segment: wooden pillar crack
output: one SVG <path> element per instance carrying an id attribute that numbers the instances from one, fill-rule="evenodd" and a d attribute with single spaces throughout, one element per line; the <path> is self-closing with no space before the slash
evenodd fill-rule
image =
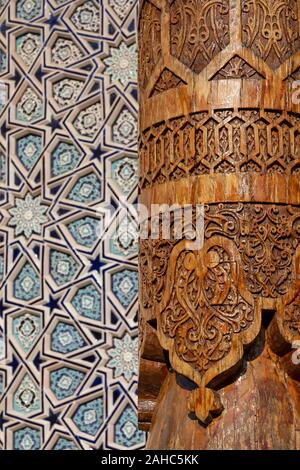
<path id="1" fill-rule="evenodd" d="M 175 441 L 161 435 L 158 431 L 163 408 L 176 389 L 186 402 L 184 426 L 193 428 L 198 437 L 197 448 L 225 448 L 218 439 L 223 414 L 228 427 L 230 398 L 226 398 L 226 385 L 237 377 L 251 350 L 257 351 L 258 338 L 263 338 L 263 347 L 249 367 L 258 381 L 256 396 L 261 397 L 263 371 L 270 370 L 270 391 L 283 388 L 281 382 L 276 383 L 276 370 L 282 369 L 289 401 L 294 404 L 293 411 L 287 403 L 284 414 L 292 416 L 289 436 L 277 435 L 272 445 L 276 447 L 298 448 L 300 444 L 299 384 L 300 370 L 293 348 L 300 339 L 300 102 L 297 94 L 297 81 L 300 77 L 300 1 L 294 0 L 146 0 L 140 2 L 139 39 L 140 127 L 139 159 L 140 165 L 140 201 L 153 215 L 153 205 L 192 205 L 191 225 L 197 236 L 197 207 L 204 205 L 203 246 L 195 239 L 178 239 L 176 232 L 176 215 L 172 212 L 169 239 L 162 237 L 163 213 L 157 215 L 159 237 L 152 237 L 148 220 L 149 237 L 140 240 L 140 354 L 141 358 L 140 403 L 142 407 L 150 400 L 153 407 L 141 427 L 149 430 L 151 417 L 156 413 L 152 425 L 157 437 L 150 433 L 150 446 L 163 445 L 171 448 Z M 251 428 L 245 448 L 267 448 L 271 446 L 260 429 L 258 439 L 252 440 Z M 182 391 L 169 367 L 195 384 L 195 388 L 187 393 Z M 143 390 L 152 369 L 156 389 L 151 399 Z M 244 386 L 240 383 L 248 380 L 246 375 L 234 382 L 238 395 Z M 189 417 L 189 413 L 197 417 L 200 432 Z M 232 443 L 232 448 L 243 448 L 242 441 Z M 192 447 L 188 436 L 181 448 Z M 259 397 L 253 406 L 258 407 Z"/>

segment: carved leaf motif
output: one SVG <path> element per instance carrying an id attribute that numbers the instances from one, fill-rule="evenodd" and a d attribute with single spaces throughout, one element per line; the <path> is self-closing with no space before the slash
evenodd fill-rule
<path id="1" fill-rule="evenodd" d="M 243 44 L 247 47 L 251 48 L 255 54 L 264 60 L 271 68 L 275 69 L 295 53 L 300 46 L 298 8 L 297 0 L 291 0 L 287 1 L 283 0 L 242 0 L 242 20 Z"/>
<path id="2" fill-rule="evenodd" d="M 210 61 L 214 56 L 229 44 L 229 4 L 228 0 L 213 0 L 209 1 L 203 0 L 175 0 L 170 7 L 171 31 L 171 54 L 193 70 L 194 72 L 199 73 Z"/>

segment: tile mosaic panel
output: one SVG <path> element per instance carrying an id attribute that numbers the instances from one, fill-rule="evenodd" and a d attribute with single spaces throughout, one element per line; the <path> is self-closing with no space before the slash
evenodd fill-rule
<path id="1" fill-rule="evenodd" d="M 143 447 L 145 436 L 137 427 L 136 404 L 137 382 L 137 223 L 130 217 L 119 218 L 119 200 L 126 204 L 137 202 L 137 55 L 136 46 L 137 0 L 0 0 L 0 281 L 1 285 L 0 310 L 0 449 L 44 450 L 134 449 Z"/>

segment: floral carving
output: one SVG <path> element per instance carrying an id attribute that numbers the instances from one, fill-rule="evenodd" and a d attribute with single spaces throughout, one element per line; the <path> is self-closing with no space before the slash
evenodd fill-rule
<path id="1" fill-rule="evenodd" d="M 84 86 L 84 82 L 68 78 L 63 78 L 65 79 L 60 80 L 53 84 L 53 97 L 56 102 L 60 108 L 74 104 L 77 100 Z"/>
<path id="2" fill-rule="evenodd" d="M 165 277 L 167 270 L 171 251 L 175 244 L 175 240 L 140 240 L 139 259 L 141 278 L 142 303 L 144 308 L 148 308 L 157 302 L 161 302 L 165 284 Z"/>
<path id="3" fill-rule="evenodd" d="M 291 286 L 294 274 L 293 269 L 293 258 L 300 239 L 300 209 L 292 206 L 265 204 L 249 204 L 224 204 L 207 206 L 205 217 L 206 221 L 205 235 L 207 239 L 218 234 L 234 240 L 241 256 L 241 261 L 245 274 L 246 285 L 248 289 L 254 296 L 271 297 L 276 297 L 286 294 Z"/>
<path id="4" fill-rule="evenodd" d="M 217 244 L 208 249 L 204 250 L 204 260 L 200 258 L 200 253 L 183 250 L 176 261 L 174 286 L 167 306 L 161 314 L 161 328 L 164 334 L 175 339 L 175 347 L 177 355 L 186 362 L 190 363 L 202 375 L 217 361 L 221 360 L 230 352 L 232 345 L 232 336 L 241 332 L 249 327 L 254 319 L 253 306 L 248 296 L 238 290 L 238 273 L 237 260 L 232 261 L 232 253 Z"/>
<path id="5" fill-rule="evenodd" d="M 59 37 L 56 41 L 53 47 L 51 52 L 52 56 L 52 61 L 57 64 L 61 66 L 67 66 L 79 60 L 83 55 L 80 50 L 73 41 L 62 37 Z"/>
<path id="6" fill-rule="evenodd" d="M 282 297 L 278 303 L 277 309 L 276 322 L 279 332 L 282 338 L 287 343 L 291 345 L 296 341 L 300 339 L 300 286 L 297 278 L 295 285 L 288 291 L 284 297 Z M 300 247 L 297 251 L 295 258 L 295 266 L 298 275 L 299 258 L 300 254 Z"/>
<path id="7" fill-rule="evenodd" d="M 43 114 L 43 103 L 39 95 L 31 88 L 27 88 L 17 105 L 16 114 L 17 119 L 23 122 L 29 123 L 34 122 L 41 118 Z"/>
<path id="8" fill-rule="evenodd" d="M 259 313 L 256 309 L 252 295 L 246 290 L 243 278 L 242 269 L 239 264 L 239 255 L 233 242 L 219 237 L 212 237 L 201 250 L 195 249 L 193 242 L 180 241 L 171 256 L 166 277 L 170 282 L 166 282 L 162 301 L 154 306 L 157 313 L 158 334 L 162 346 L 169 350 L 171 362 L 178 372 L 183 373 L 195 381 L 200 388 L 190 396 L 189 407 L 201 421 L 206 422 L 210 417 L 210 412 L 219 413 L 223 409 L 217 393 L 205 389 L 205 386 L 224 371 L 236 364 L 243 354 L 243 348 L 236 347 L 237 343 L 248 344 L 257 336 L 260 324 Z M 198 406 L 199 398 L 202 402 L 202 406 Z"/>
<path id="9" fill-rule="evenodd" d="M 278 299 L 277 305 L 276 322 L 276 329 L 279 333 L 283 343 L 291 345 L 296 341 L 300 341 L 300 287 L 298 279 L 299 275 L 299 266 L 300 248 L 298 248 L 295 258 L 295 262 L 296 278 L 295 283 L 284 296 Z"/>
<path id="10" fill-rule="evenodd" d="M 293 264 L 294 256 L 300 240 L 300 211 L 298 207 L 283 205 L 240 203 L 236 204 L 207 204 L 205 211 L 205 241 L 217 236 L 221 236 L 234 242 L 239 252 L 247 289 L 255 297 L 268 297 L 275 298 L 285 295 L 291 287 L 294 279 Z M 165 287 L 165 278 L 172 251 L 178 242 L 171 231 L 170 240 L 154 239 L 141 240 L 139 257 L 140 263 L 142 304 L 145 309 L 150 308 L 161 301 Z"/>
<path id="11" fill-rule="evenodd" d="M 229 44 L 229 4 L 228 0 L 213 0 L 208 2 L 204 0 L 176 0 L 170 5 L 171 37 L 171 54 L 193 70 L 194 72 L 199 73 L 210 62 L 212 58 Z"/>
<path id="12" fill-rule="evenodd" d="M 284 327 L 289 330 L 292 335 L 300 337 L 300 306 L 299 297 L 298 300 L 295 302 L 285 307 L 285 317 L 283 323 Z"/>
<path id="13" fill-rule="evenodd" d="M 98 131 L 101 125 L 102 119 L 103 110 L 101 101 L 91 105 L 79 112 L 77 117 L 74 122 L 74 126 L 81 136 L 85 136 L 89 138 L 94 138 Z"/>
<path id="14" fill-rule="evenodd" d="M 88 31 L 98 33 L 100 32 L 100 10 L 99 6 L 92 1 L 85 1 L 83 4 L 78 6 L 74 12 L 71 18 L 72 22 L 78 30 Z"/>
<path id="15" fill-rule="evenodd" d="M 112 9 L 117 15 L 120 18 L 118 19 L 123 19 L 126 15 L 132 6 L 134 2 L 134 0 L 109 0 L 108 2 Z"/>
<path id="16" fill-rule="evenodd" d="M 300 46 L 298 10 L 297 0 L 286 1 L 282 0 L 242 0 L 242 35 L 244 45 L 252 49 L 256 55 L 263 59 L 272 69 L 276 68 L 295 53 Z"/>
<path id="17" fill-rule="evenodd" d="M 205 206 L 204 224 L 205 234 L 203 248 L 199 250 L 193 241 L 177 240 L 173 224 L 169 240 L 157 239 L 140 240 L 140 266 L 142 315 L 157 319 L 158 334 L 162 346 L 169 351 L 171 363 L 176 370 L 191 378 L 200 388 L 194 391 L 189 400 L 189 409 L 195 413 L 201 421 L 205 422 L 214 414 L 220 412 L 222 408 L 218 395 L 204 387 L 209 383 L 234 366 L 243 355 L 242 345 L 249 344 L 258 335 L 261 318 L 261 302 L 265 299 L 276 299 L 282 334 L 289 341 L 300 336 L 300 306 L 299 297 L 286 300 L 295 287 L 297 275 L 296 270 L 299 257 L 300 225 L 300 207 L 281 204 L 224 203 Z"/>
<path id="18" fill-rule="evenodd" d="M 29 67 L 36 59 L 41 48 L 41 38 L 40 34 L 33 33 L 29 33 L 21 35 L 16 39 L 16 50 L 24 62 L 25 65 Z"/>

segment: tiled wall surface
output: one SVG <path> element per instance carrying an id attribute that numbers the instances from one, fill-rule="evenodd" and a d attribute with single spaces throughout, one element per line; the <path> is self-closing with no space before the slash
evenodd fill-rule
<path id="1" fill-rule="evenodd" d="M 137 0 L 0 0 L 0 273 L 1 285 L 0 330 L 0 446 L 4 449 L 132 449 L 144 446 L 144 434 L 137 429 L 136 409 L 137 367 L 137 226 L 133 216 L 120 209 L 120 198 L 125 205 L 136 201 L 137 169 L 136 141 L 137 137 L 136 28 Z"/>

